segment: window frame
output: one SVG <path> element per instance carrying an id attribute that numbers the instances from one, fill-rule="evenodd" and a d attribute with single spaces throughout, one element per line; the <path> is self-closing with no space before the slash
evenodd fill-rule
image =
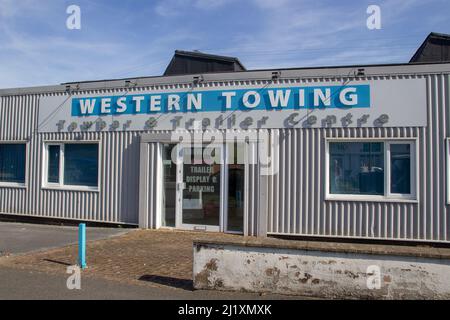
<path id="1" fill-rule="evenodd" d="M 336 201 L 352 201 L 375 202 L 418 202 L 418 188 L 419 170 L 417 165 L 418 143 L 418 138 L 325 138 L 325 154 L 326 158 L 325 165 L 325 200 Z M 330 156 L 330 143 L 351 143 L 349 142 L 362 143 L 383 143 L 384 151 L 384 195 L 332 194 L 329 188 L 330 170 L 329 166 Z M 410 170 L 411 178 L 411 194 L 397 194 L 391 192 L 391 171 L 390 146 L 394 144 L 410 144 L 410 152 L 411 166 Z"/>
<path id="2" fill-rule="evenodd" d="M 101 178 L 101 142 L 97 140 L 89 140 L 84 141 L 44 141 L 43 151 L 42 176 L 42 189 L 60 190 L 77 191 L 81 191 L 100 192 Z M 98 185 L 94 187 L 92 186 L 82 186 L 68 185 L 64 184 L 64 170 L 65 160 L 64 156 L 65 146 L 65 145 L 69 144 L 98 144 Z M 48 170 L 49 148 L 51 146 L 60 146 L 59 173 L 59 183 L 54 183 L 48 182 Z"/>
<path id="3" fill-rule="evenodd" d="M 448 138 L 445 138 L 446 150 L 446 179 L 447 195 L 447 199 L 446 201 L 447 205 L 450 205 L 450 137 L 446 137 Z"/>
<path id="4" fill-rule="evenodd" d="M 1 140 L 0 143 L 1 145 L 12 144 L 21 144 L 25 146 L 25 159 L 24 178 L 24 182 L 22 183 L 16 182 L 12 182 L 0 181 L 0 188 L 25 188 L 27 187 L 28 179 L 28 169 L 27 171 L 28 165 L 28 141 L 22 140 Z"/>

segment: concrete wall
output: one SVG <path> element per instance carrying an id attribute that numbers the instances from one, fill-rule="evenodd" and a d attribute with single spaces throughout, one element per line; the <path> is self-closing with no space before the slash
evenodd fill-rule
<path id="1" fill-rule="evenodd" d="M 256 292 L 264 292 L 332 298 L 357 299 L 450 299 L 450 259 L 446 259 L 380 254 L 372 254 L 352 252 L 337 252 L 303 249 L 288 249 L 227 244 L 209 244 L 195 243 L 194 248 L 194 288 L 199 289 L 234 290 Z M 374 273 L 373 265 L 379 268 L 380 274 Z M 377 280 L 380 286 L 376 288 Z"/>

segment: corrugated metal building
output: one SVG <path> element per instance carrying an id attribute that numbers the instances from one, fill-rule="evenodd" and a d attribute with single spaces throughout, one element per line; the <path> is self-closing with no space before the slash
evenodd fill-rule
<path id="1" fill-rule="evenodd" d="M 2 215 L 25 216 L 133 225 L 145 228 L 175 228 L 240 233 L 247 235 L 282 235 L 441 242 L 450 242 L 449 195 L 449 118 L 450 63 L 429 63 L 224 72 L 73 83 L 54 86 L 0 90 L 0 211 Z M 214 147 L 211 155 L 221 160 L 215 163 L 195 162 L 196 151 L 205 156 L 209 144 Z M 241 162 L 232 162 L 236 154 L 242 154 Z M 216 140 L 205 143 L 205 135 Z"/>

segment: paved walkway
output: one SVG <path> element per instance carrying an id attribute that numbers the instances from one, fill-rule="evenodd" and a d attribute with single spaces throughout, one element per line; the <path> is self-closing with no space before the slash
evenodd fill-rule
<path id="1" fill-rule="evenodd" d="M 78 227 L 70 227 L 50 225 L 27 224 L 6 222 L 0 222 L 0 255 L 16 254 L 65 246 L 78 242 Z M 88 237 L 93 240 L 106 238 L 123 234 L 131 229 L 97 228 L 93 228 L 87 227 L 87 233 Z"/>
<path id="2" fill-rule="evenodd" d="M 239 236 L 211 233 L 204 233 L 173 231 L 133 230 L 119 237 L 114 237 L 102 240 L 87 242 L 87 259 L 88 269 L 83 272 L 83 277 L 92 277 L 132 284 L 166 286 L 184 289 L 192 289 L 192 245 L 194 239 L 231 239 Z M 77 264 L 77 245 L 71 245 L 66 247 L 17 256 L 4 257 L 0 258 L 0 267 L 6 267 L 25 270 L 36 270 L 53 274 L 65 274 L 67 266 Z"/>

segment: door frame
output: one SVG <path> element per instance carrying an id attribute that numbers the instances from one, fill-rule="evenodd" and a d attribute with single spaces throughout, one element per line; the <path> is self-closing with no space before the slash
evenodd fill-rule
<path id="1" fill-rule="evenodd" d="M 246 209 L 248 198 L 246 191 L 248 188 L 248 175 L 249 171 L 248 158 L 248 147 L 249 147 L 247 142 L 224 141 L 224 153 L 225 157 L 224 161 L 224 173 L 226 177 L 226 182 L 224 186 L 224 207 L 225 209 L 223 217 L 222 224 L 223 232 L 229 234 L 243 235 L 245 231 L 247 210 Z M 234 146 L 236 143 L 240 143 L 244 145 L 244 156 L 243 154 L 244 163 L 242 163 L 244 166 L 244 185 L 243 187 L 244 193 L 242 194 L 243 198 L 243 204 L 244 210 L 242 220 L 242 225 L 243 231 L 237 231 L 229 230 L 228 222 L 229 214 L 228 210 L 229 192 L 229 161 L 230 145 Z M 235 151 L 239 150 L 237 148 Z"/>
<path id="2" fill-rule="evenodd" d="M 144 134 L 140 138 L 139 189 L 139 227 L 145 229 L 176 229 L 176 227 L 168 226 L 162 226 L 162 189 L 163 185 L 162 145 L 167 144 L 179 145 L 183 140 L 183 137 L 174 140 L 172 132 L 153 132 Z M 256 196 L 248 193 L 250 180 L 250 157 L 254 157 L 253 145 L 259 140 L 246 137 L 245 141 L 233 138 L 229 140 L 225 139 L 219 143 L 224 145 L 223 152 L 223 156 L 228 160 L 228 146 L 235 143 L 240 143 L 245 144 L 244 172 L 245 180 L 244 184 L 243 203 L 244 207 L 243 216 L 243 232 L 229 231 L 227 225 L 227 218 L 228 184 L 222 189 L 222 208 L 220 224 L 218 231 L 226 233 L 249 234 L 249 215 L 252 214 L 254 209 L 250 213 L 249 201 L 253 201 Z M 222 172 L 222 185 L 227 181 L 228 165 L 224 165 Z M 194 138 L 190 144 L 199 144 L 203 141 Z M 192 134 L 190 131 L 186 134 Z"/>

